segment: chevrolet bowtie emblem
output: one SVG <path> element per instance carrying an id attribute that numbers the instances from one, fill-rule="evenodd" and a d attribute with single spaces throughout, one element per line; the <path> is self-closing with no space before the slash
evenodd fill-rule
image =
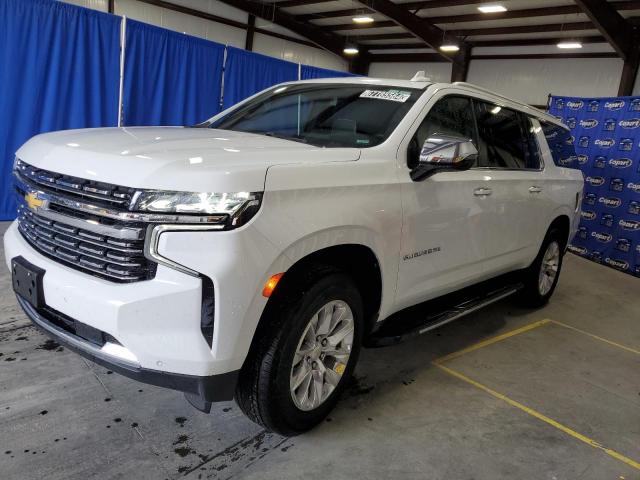
<path id="1" fill-rule="evenodd" d="M 31 192 L 27 194 L 26 194 L 24 198 L 26 203 L 29 208 L 29 209 L 34 210 L 40 207 L 44 204 L 44 201 L 39 198 L 37 192 Z"/>

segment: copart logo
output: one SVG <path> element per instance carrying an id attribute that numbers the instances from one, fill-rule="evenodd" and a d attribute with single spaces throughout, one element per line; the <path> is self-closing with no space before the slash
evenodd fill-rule
<path id="1" fill-rule="evenodd" d="M 635 183 L 631 182 L 627 184 L 627 188 L 637 193 L 640 193 L 640 183 Z"/>
<path id="2" fill-rule="evenodd" d="M 635 129 L 640 127 L 640 118 L 634 118 L 636 119 L 622 120 L 617 124 L 621 127 L 627 129 Z"/>
<path id="3" fill-rule="evenodd" d="M 624 101 L 620 100 L 616 101 L 612 101 L 604 103 L 604 108 L 608 110 L 618 110 L 624 107 L 625 103 Z"/>
<path id="4" fill-rule="evenodd" d="M 613 158 L 608 161 L 608 162 L 612 167 L 619 168 L 626 168 L 631 166 L 633 162 L 631 159 L 627 158 L 613 159 Z"/>
<path id="5" fill-rule="evenodd" d="M 585 255 L 589 252 L 588 251 L 585 247 L 581 247 L 570 245 L 569 245 L 568 249 L 572 252 L 581 255 Z"/>
<path id="6" fill-rule="evenodd" d="M 627 270 L 629 267 L 629 263 L 625 261 L 613 259 L 608 257 L 606 258 L 605 259 L 605 263 L 619 269 L 623 270 Z"/>
<path id="7" fill-rule="evenodd" d="M 587 163 L 589 159 L 588 155 L 581 154 L 577 156 L 577 160 L 580 165 L 583 165 Z"/>
<path id="8" fill-rule="evenodd" d="M 588 129 L 593 128 L 597 126 L 599 122 L 595 119 L 589 119 L 585 120 L 580 120 L 579 125 L 581 126 L 580 127 Z"/>
<path id="9" fill-rule="evenodd" d="M 597 146 L 604 148 L 609 148 L 616 144 L 614 139 L 596 139 L 594 143 Z"/>
<path id="10" fill-rule="evenodd" d="M 568 101 L 566 104 L 566 105 L 569 109 L 576 110 L 577 110 L 583 107 L 584 106 L 584 102 L 580 100 L 581 101 Z"/>
<path id="11" fill-rule="evenodd" d="M 595 212 L 593 211 L 581 211 L 581 217 L 586 220 L 594 220 L 596 217 L 597 216 Z"/>
<path id="12" fill-rule="evenodd" d="M 627 220 L 621 219 L 619 222 L 619 227 L 620 225 L 623 229 L 628 230 L 635 231 L 640 230 L 640 222 L 632 220 Z"/>
<path id="13" fill-rule="evenodd" d="M 603 177 L 595 177 L 587 176 L 585 180 L 591 185 L 594 186 L 600 186 L 604 184 L 605 180 Z"/>
<path id="14" fill-rule="evenodd" d="M 576 157 L 574 156 L 569 156 L 569 157 L 562 159 L 564 158 L 559 159 L 558 163 L 563 166 L 570 165 L 576 160 Z"/>
<path id="15" fill-rule="evenodd" d="M 610 242 L 613 238 L 611 234 L 602 233 L 593 231 L 590 235 L 595 238 L 598 242 L 599 241 L 603 243 L 607 243 Z"/>
<path id="16" fill-rule="evenodd" d="M 598 200 L 599 203 L 603 203 L 606 207 L 615 208 L 619 207 L 622 203 L 621 199 L 612 197 L 609 198 L 605 197 L 600 197 Z"/>

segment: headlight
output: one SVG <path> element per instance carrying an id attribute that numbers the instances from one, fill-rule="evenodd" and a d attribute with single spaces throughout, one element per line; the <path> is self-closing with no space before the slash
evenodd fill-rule
<path id="1" fill-rule="evenodd" d="M 205 193 L 170 191 L 138 191 L 134 197 L 131 207 L 132 211 L 156 214 L 180 214 L 180 222 L 187 222 L 191 217 L 195 223 L 226 223 L 230 226 L 237 227 L 247 222 L 258 211 L 263 193 L 249 192 L 219 193 Z"/>

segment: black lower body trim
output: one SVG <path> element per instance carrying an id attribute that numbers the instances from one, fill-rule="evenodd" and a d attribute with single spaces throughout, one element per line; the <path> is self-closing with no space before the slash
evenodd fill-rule
<path id="1" fill-rule="evenodd" d="M 116 359 L 110 358 L 84 339 L 67 332 L 50 322 L 41 312 L 37 310 L 21 297 L 17 295 L 18 302 L 26 314 L 32 321 L 38 327 L 61 344 L 90 360 L 102 366 L 125 376 L 144 383 L 180 391 L 199 397 L 204 401 L 212 402 L 232 400 L 234 396 L 239 370 L 211 376 L 196 376 L 166 372 L 138 367 Z"/>

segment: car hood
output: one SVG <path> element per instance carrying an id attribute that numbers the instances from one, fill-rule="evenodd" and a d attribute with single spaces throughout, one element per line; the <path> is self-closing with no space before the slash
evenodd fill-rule
<path id="1" fill-rule="evenodd" d="M 361 150 L 346 148 L 322 148 L 282 139 L 249 133 L 203 128 L 165 127 L 134 127 L 130 128 L 105 128 L 61 131 L 35 136 L 18 150 L 17 157 L 29 164 L 43 169 L 87 179 L 136 188 L 213 192 L 260 191 L 264 189 L 266 171 L 271 165 L 316 162 L 356 161 Z"/>

